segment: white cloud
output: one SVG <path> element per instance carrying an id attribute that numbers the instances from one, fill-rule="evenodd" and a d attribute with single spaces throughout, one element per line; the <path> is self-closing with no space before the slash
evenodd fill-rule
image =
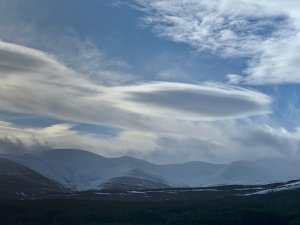
<path id="1" fill-rule="evenodd" d="M 199 160 L 204 161 L 222 163 L 245 159 L 252 160 L 277 157 L 300 159 L 300 136 L 299 129 L 292 131 L 288 131 L 283 128 L 277 128 L 264 125 L 257 125 L 253 123 L 241 124 L 233 121 L 230 123 L 224 122 L 211 123 L 203 122 L 196 124 L 176 124 L 178 129 L 168 133 L 147 132 L 143 132 L 131 130 L 125 130 L 114 136 L 105 136 L 98 134 L 92 134 L 76 131 L 68 124 L 56 124 L 48 127 L 40 128 L 22 128 L 12 124 L 5 122 L 0 131 L 0 144 L 2 147 L 0 152 L 13 153 L 17 152 L 21 153 L 28 151 L 33 151 L 50 148 L 64 148 L 87 149 L 98 154 L 110 157 L 129 155 L 145 159 L 157 163 L 174 163 Z"/>
<path id="2" fill-rule="evenodd" d="M 148 157 L 153 161 L 156 159 L 162 162 L 166 162 L 171 161 L 175 162 L 182 161 L 192 161 L 196 159 L 204 161 L 224 163 L 225 162 L 231 162 L 237 160 L 253 160 L 267 158 L 300 158 L 300 135 L 298 130 L 290 131 L 280 127 L 275 128 L 265 125 L 259 125 L 254 123 L 242 124 L 234 122 L 230 123 L 221 123 L 210 124 L 212 123 L 202 123 L 194 127 L 195 133 L 199 132 L 199 136 L 185 136 L 169 135 L 161 136 L 157 141 L 158 144 L 157 151 L 148 152 Z M 205 131 L 210 134 L 204 135 Z"/>
<path id="3" fill-rule="evenodd" d="M 242 79 L 243 78 L 239 75 L 235 74 L 229 74 L 227 75 L 228 83 L 232 84 L 236 84 L 235 85 L 240 83 Z"/>
<path id="4" fill-rule="evenodd" d="M 178 83 L 169 83 L 159 82 L 147 84 L 137 84 L 107 87 L 91 81 L 79 74 L 59 63 L 53 58 L 42 52 L 17 45 L 0 42 L 0 49 L 0 84 L 0 107 L 5 110 L 22 113 L 27 113 L 71 121 L 88 123 L 103 124 L 124 128 L 144 129 L 146 127 L 153 127 L 152 120 L 159 118 L 168 119 L 196 120 L 196 121 L 238 118 L 269 113 L 271 100 L 268 96 L 254 91 L 221 84 L 201 84 L 197 85 Z"/>
<path id="5" fill-rule="evenodd" d="M 299 53 L 300 49 L 300 30 L 298 34 L 284 39 L 275 41 L 271 40 L 265 41 L 261 48 L 262 52 L 259 57 L 255 57 L 250 61 L 249 66 L 245 72 L 248 76 L 244 78 L 244 82 L 251 84 L 267 84 L 290 83 L 300 83 L 300 69 L 299 67 L 300 57 Z"/>
<path id="6" fill-rule="evenodd" d="M 43 52 L 17 45 L 0 42 L 0 106 L 2 110 L 60 119 L 67 122 L 46 127 L 34 128 L 19 127 L 9 122 L 0 122 L 0 136 L 9 150 L 16 145 L 29 150 L 31 146 L 49 146 L 57 148 L 81 148 L 86 149 L 109 156 L 114 156 L 127 154 L 153 160 L 157 156 L 158 162 L 163 162 L 172 148 L 166 148 L 166 143 L 171 140 L 181 146 L 190 142 L 195 144 L 185 155 L 184 150 L 174 149 L 174 158 L 170 158 L 170 163 L 180 159 L 186 160 L 196 157 L 205 160 L 221 160 L 227 152 L 222 153 L 218 152 L 223 147 L 229 149 L 230 142 L 227 136 L 223 134 L 225 128 L 237 118 L 247 118 L 254 115 L 264 115 L 270 112 L 271 98 L 258 92 L 233 86 L 213 83 L 191 84 L 162 82 L 142 83 L 137 83 L 129 85 L 105 86 L 91 81 L 86 77 L 71 70 L 52 57 Z M 79 122 L 123 128 L 116 136 L 107 136 L 76 131 L 73 127 Z M 207 147 L 206 154 L 203 153 L 203 146 Z M 234 158 L 232 154 L 228 154 L 228 159 Z"/>
<path id="7" fill-rule="evenodd" d="M 159 0 L 155 1 L 143 0 L 135 0 L 142 10 L 148 14 L 143 21 L 152 27 L 155 33 L 159 35 L 170 39 L 174 41 L 188 44 L 200 51 L 209 51 L 224 57 L 233 57 L 242 56 L 251 57 L 248 67 L 239 81 L 251 84 L 265 84 L 300 83 L 300 70 L 296 63 L 299 61 L 300 31 L 300 2 L 295 0 L 287 1 L 276 0 L 272 1 L 263 0 L 256 2 L 248 0 L 214 0 L 210 1 L 200 0 Z"/>
<path id="8" fill-rule="evenodd" d="M 86 149 L 105 156 L 122 156 L 125 154 L 134 154 L 142 156 L 145 153 L 157 150 L 156 149 L 156 141 L 158 138 L 156 134 L 149 132 L 143 132 L 131 130 L 120 132 L 117 136 L 113 136 L 87 133 L 74 130 L 75 124 L 68 124 L 66 123 L 56 124 L 46 127 L 35 127 L 37 128 L 20 127 L 11 123 L 0 121 L 1 126 L 0 127 L 0 153 L 21 153 L 33 151 L 40 151 L 45 149 L 58 148 L 81 149 Z"/>
<path id="9" fill-rule="evenodd" d="M 255 45 L 267 39 L 262 33 L 267 26 L 270 29 L 275 29 L 270 34 L 275 34 L 277 30 L 281 28 L 281 24 L 274 20 L 274 16 L 282 16 L 265 9 L 257 4 L 241 0 L 214 0 L 210 1 L 194 0 L 173 1 L 167 0 L 150 1 L 146 0 L 136 0 L 148 14 L 144 21 L 153 26 L 154 31 L 163 36 L 169 37 L 175 41 L 189 44 L 200 50 L 209 50 L 224 55 L 248 55 L 257 52 Z"/>

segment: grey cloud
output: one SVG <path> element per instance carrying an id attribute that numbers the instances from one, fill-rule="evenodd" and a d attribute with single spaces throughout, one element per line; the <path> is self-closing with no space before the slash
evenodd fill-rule
<path id="1" fill-rule="evenodd" d="M 66 120 L 73 120 L 81 122 L 100 123 L 112 122 L 117 124 L 120 122 L 119 126 L 123 126 L 129 118 L 133 114 L 118 110 L 115 106 L 104 100 L 99 98 L 105 88 L 104 86 L 97 85 L 87 79 L 82 78 L 80 75 L 59 63 L 44 53 L 20 46 L 1 42 L 0 47 L 0 53 L 5 59 L 5 55 L 12 56 L 6 59 L 5 63 L 9 65 L 9 71 L 7 71 L 7 67 L 3 68 L 3 64 L 0 64 L 1 83 L 0 88 L 0 104 L 3 110 L 40 115 L 43 115 Z M 27 69 L 20 69 L 20 64 Z"/>
<path id="2" fill-rule="evenodd" d="M 126 110 L 147 115 L 156 115 L 156 117 L 162 117 L 186 120 L 201 121 L 227 119 L 245 117 L 262 114 L 266 114 L 271 112 L 270 106 L 272 102 L 271 98 L 261 93 L 247 89 L 239 88 L 234 86 L 211 83 L 197 84 L 170 83 L 166 82 L 154 82 L 146 84 L 138 84 L 133 86 L 121 87 L 115 90 L 116 99 L 120 102 L 119 106 Z"/>
<path id="3" fill-rule="evenodd" d="M 31 144 L 29 146 L 24 143 L 23 142 L 22 140 L 14 138 L 13 140 L 7 137 L 1 137 L 0 140 L 0 153 L 3 154 L 22 154 L 29 153 L 35 151 L 41 151 L 51 149 L 51 147 L 46 143 L 40 143 L 36 140 L 32 140 Z"/>
<path id="4" fill-rule="evenodd" d="M 300 130 L 288 131 L 283 128 L 277 128 L 266 126 L 262 126 L 252 122 L 246 124 L 242 124 L 236 121 L 231 123 L 227 121 L 192 123 L 176 123 L 172 126 L 164 121 L 160 121 L 162 127 L 168 127 L 168 132 L 162 132 L 161 128 L 157 131 L 153 130 L 144 131 L 124 130 L 114 136 L 106 136 L 76 131 L 72 130 L 73 125 L 69 124 L 58 124 L 43 128 L 21 128 L 11 124 L 3 122 L 0 131 L 0 139 L 5 140 L 14 140 L 5 142 L 5 146 L 6 152 L 16 151 L 21 153 L 25 151 L 40 150 L 46 146 L 54 148 L 68 148 L 85 149 L 109 157 L 115 157 L 127 155 L 145 159 L 157 163 L 176 163 L 190 161 L 203 161 L 221 163 L 229 163 L 238 160 L 255 160 L 263 158 L 273 158 L 300 159 Z"/>
<path id="5" fill-rule="evenodd" d="M 218 160 L 222 157 L 222 153 L 218 152 L 214 152 L 214 150 L 219 148 L 219 146 L 210 141 L 205 140 L 201 140 L 201 137 L 195 138 L 179 138 L 167 136 L 167 137 L 160 137 L 157 143 L 158 146 L 156 151 L 148 156 L 152 161 L 159 160 L 162 164 L 163 162 L 176 163 L 186 161 L 186 162 L 195 161 L 199 161 L 210 162 Z"/>
<path id="6" fill-rule="evenodd" d="M 157 82 L 148 84 L 144 83 L 128 85 L 107 87 L 91 81 L 70 69 L 59 63 L 53 58 L 42 52 L 12 44 L 1 42 L 0 47 L 0 55 L 14 55 L 10 58 L 11 72 L 3 71 L 0 63 L 0 74 L 5 75 L 0 77 L 0 105 L 3 110 L 46 116 L 69 121 L 102 124 L 128 129 L 158 129 L 154 127 L 159 125 L 160 121 L 152 122 L 159 118 L 163 119 L 202 120 L 228 119 L 263 114 L 270 112 L 271 99 L 265 95 L 254 91 L 221 84 L 202 84 L 194 85 L 190 84 Z M 20 71 L 18 66 L 12 66 L 20 64 L 32 71 L 29 73 Z M 36 64 L 42 64 L 35 71 Z M 127 98 L 134 94 L 135 98 Z"/>
<path id="7" fill-rule="evenodd" d="M 297 131 L 293 132 L 288 131 L 283 128 L 279 129 L 275 129 L 266 125 L 265 127 L 257 127 L 253 128 L 249 127 L 245 129 L 245 131 L 238 134 L 233 135 L 232 139 L 242 147 L 246 146 L 257 154 L 263 157 L 267 157 L 269 153 L 270 154 L 277 157 L 299 157 L 300 149 L 300 136 Z"/>
<path id="8" fill-rule="evenodd" d="M 3 49 L 1 49 L 0 54 L 0 61 L 1 73 L 20 72 L 31 72 L 36 71 L 40 68 L 44 68 L 45 66 L 49 66 L 44 61 L 36 57 L 20 52 L 15 52 Z"/>
<path id="9" fill-rule="evenodd" d="M 270 149 L 270 148 L 275 150 L 275 149 L 281 152 L 288 153 L 285 151 L 290 151 L 290 147 L 286 148 L 289 144 L 289 140 L 285 138 L 281 138 L 274 134 L 262 129 L 257 129 L 259 130 L 252 130 L 248 131 L 247 135 L 239 136 L 235 138 L 237 139 L 234 139 L 242 145 L 240 146 L 250 146 L 253 148 L 261 148 L 266 149 L 266 148 Z"/>
<path id="10" fill-rule="evenodd" d="M 256 125 L 243 125 L 237 124 L 233 126 L 222 126 L 220 123 L 217 127 L 223 134 L 222 138 L 218 137 L 213 133 L 211 133 L 211 139 L 207 139 L 200 135 L 197 137 L 184 137 L 172 136 L 158 138 L 156 151 L 146 153 L 146 156 L 153 161 L 158 160 L 163 163 L 168 162 L 173 162 L 192 161 L 196 160 L 221 163 L 227 162 L 228 163 L 239 160 L 251 160 L 277 158 L 280 159 L 291 159 L 300 160 L 300 136 L 298 131 L 290 132 L 282 128 L 274 128 Z"/>
<path id="11" fill-rule="evenodd" d="M 248 99 L 243 96 L 241 96 L 230 94 L 217 95 L 216 93 L 207 91 L 208 92 L 195 92 L 187 90 L 167 91 L 162 90 L 158 91 L 154 91 L 153 93 L 131 93 L 130 100 L 166 108 L 170 108 L 170 110 L 179 110 L 185 112 L 190 112 L 210 117 L 219 118 L 229 118 L 243 116 L 252 114 L 256 115 L 260 112 L 264 114 L 270 111 L 268 105 L 263 104 L 250 98 Z"/>

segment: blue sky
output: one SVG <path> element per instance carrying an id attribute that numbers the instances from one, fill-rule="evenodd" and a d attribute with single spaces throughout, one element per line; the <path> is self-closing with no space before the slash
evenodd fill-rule
<path id="1" fill-rule="evenodd" d="M 249 0 L 215 0 L 211 1 L 197 0 L 133 0 L 129 1 L 105 0 L 26 0 L 0 0 L 0 138 L 13 145 L 21 145 L 28 151 L 40 148 L 81 148 L 107 156 L 131 155 L 158 163 L 192 161 L 229 162 L 236 160 L 278 157 L 300 157 L 299 102 L 298 98 L 300 77 L 300 70 L 298 66 L 300 42 L 300 4 L 293 0 L 287 2 L 262 0 L 259 4 Z M 2 146 L 3 152 L 9 152 Z"/>

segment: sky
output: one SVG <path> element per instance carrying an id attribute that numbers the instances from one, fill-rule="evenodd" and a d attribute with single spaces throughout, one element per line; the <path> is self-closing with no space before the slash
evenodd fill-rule
<path id="1" fill-rule="evenodd" d="M 59 148 L 85 149 L 109 157 L 115 157 L 127 155 L 144 159 L 156 163 L 178 163 L 190 161 L 202 161 L 218 163 L 227 163 L 239 160 L 254 160 L 268 158 L 300 158 L 300 66 L 300 2 L 296 0 L 263 0 L 259 1 L 245 0 L 28 0 L 0 0 L 0 152 L 13 154 Z"/>

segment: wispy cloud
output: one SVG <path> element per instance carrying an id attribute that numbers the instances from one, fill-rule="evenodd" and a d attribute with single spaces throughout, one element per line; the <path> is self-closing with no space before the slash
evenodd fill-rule
<path id="1" fill-rule="evenodd" d="M 22 13 L 22 4 L 18 4 L 18 0 L 9 1 L 5 0 L 0 2 L 0 19 L 1 23 L 0 30 L 0 40 L 2 39 L 14 43 L 36 49 L 42 50 L 50 54 L 55 55 L 56 59 L 84 76 L 105 85 L 112 85 L 132 82 L 137 79 L 133 74 L 129 73 L 130 65 L 124 60 L 117 57 L 109 57 L 103 50 L 98 48 L 87 36 L 83 37 L 78 34 L 74 28 L 68 26 L 61 28 L 52 24 L 48 24 L 48 26 L 39 26 L 40 21 L 38 17 L 31 17 L 29 22 Z"/>
<path id="2" fill-rule="evenodd" d="M 256 4 L 247 3 L 244 1 L 216 0 L 210 1 L 201 1 L 191 0 L 177 1 L 161 0 L 157 1 L 137 0 L 137 4 L 138 2 L 149 15 L 143 20 L 147 24 L 152 25 L 153 29 L 157 34 L 170 38 L 175 41 L 189 44 L 200 50 L 209 50 L 215 53 L 226 56 L 239 55 L 249 55 L 257 52 L 255 45 L 273 35 L 279 30 L 284 22 L 284 18 L 276 20 L 276 14 L 264 10 Z"/>
<path id="3" fill-rule="evenodd" d="M 300 3 L 296 1 L 289 1 L 288 3 L 279 0 L 273 1 L 264 1 L 255 2 L 247 0 L 214 0 L 210 1 L 196 0 L 186 0 L 182 1 L 176 0 L 159 0 L 155 1 L 143 0 L 136 0 L 139 9 L 147 13 L 144 19 L 144 24 L 151 26 L 154 32 L 158 35 L 172 40 L 178 42 L 185 43 L 200 51 L 208 51 L 223 57 L 250 57 L 248 67 L 241 76 L 240 79 L 235 79 L 234 82 L 241 82 L 251 84 L 261 84 L 300 83 L 299 77 L 300 71 L 297 65 L 299 58 L 298 50 L 300 45 L 299 37 L 300 31 L 300 19 L 298 14 L 300 7 Z"/>
<path id="4" fill-rule="evenodd" d="M 271 40 L 265 41 L 261 47 L 262 53 L 258 57 L 254 57 L 249 63 L 249 67 L 244 72 L 249 75 L 245 77 L 243 81 L 250 84 L 269 84 L 292 83 L 300 83 L 300 70 L 298 64 L 300 60 L 299 52 L 300 46 L 300 29 L 297 34 L 287 37 L 281 40 Z"/>

